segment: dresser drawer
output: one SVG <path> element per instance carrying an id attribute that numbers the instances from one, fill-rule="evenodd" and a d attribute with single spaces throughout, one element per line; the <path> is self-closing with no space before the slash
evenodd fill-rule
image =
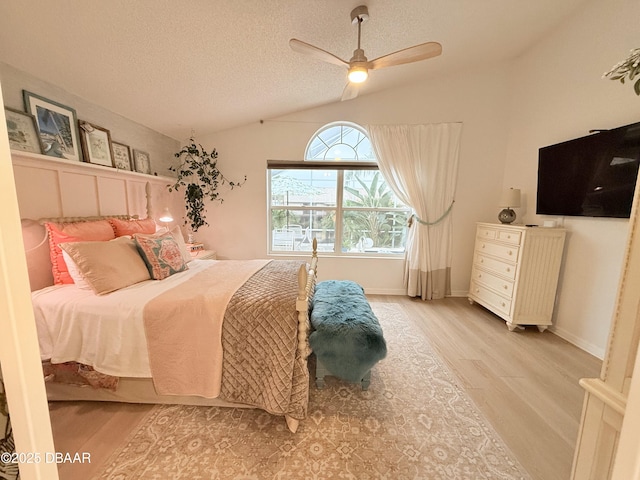
<path id="1" fill-rule="evenodd" d="M 508 316 L 510 315 L 511 301 L 497 294 L 485 287 L 472 280 L 471 283 L 471 291 L 470 293 L 471 297 L 488 304 L 489 305 L 498 312 Z"/>
<path id="2" fill-rule="evenodd" d="M 503 242 L 518 245 L 520 244 L 522 236 L 522 231 L 513 231 L 499 230 L 498 232 L 497 239 Z"/>
<path id="3" fill-rule="evenodd" d="M 477 252 L 473 264 L 489 270 L 512 280 L 515 280 L 517 268 L 517 265 L 505 262 L 501 260 L 486 256 L 485 256 Z"/>
<path id="4" fill-rule="evenodd" d="M 513 281 L 503 279 L 491 273 L 474 267 L 472 271 L 472 278 L 477 284 L 488 287 L 495 291 L 496 291 L 509 298 L 513 297 L 514 285 Z"/>
<path id="5" fill-rule="evenodd" d="M 505 260 L 511 262 L 517 262 L 518 257 L 519 247 L 499 244 L 488 241 L 478 241 L 478 253 L 484 254 L 491 255 Z"/>
<path id="6" fill-rule="evenodd" d="M 484 227 L 478 227 L 477 232 L 477 237 L 480 239 L 488 239 L 492 240 L 497 238 L 497 230 L 495 229 Z"/>

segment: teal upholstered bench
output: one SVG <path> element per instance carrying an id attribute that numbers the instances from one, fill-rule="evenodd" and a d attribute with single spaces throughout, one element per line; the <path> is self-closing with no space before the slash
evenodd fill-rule
<path id="1" fill-rule="evenodd" d="M 309 338 L 310 345 L 316 356 L 316 388 L 323 388 L 325 375 L 332 375 L 350 382 L 359 382 L 365 391 L 370 385 L 370 370 L 377 362 L 385 357 L 387 351 L 382 329 L 365 296 L 363 288 L 355 282 L 330 280 L 318 283 L 311 304 L 311 316 L 312 332 Z"/>

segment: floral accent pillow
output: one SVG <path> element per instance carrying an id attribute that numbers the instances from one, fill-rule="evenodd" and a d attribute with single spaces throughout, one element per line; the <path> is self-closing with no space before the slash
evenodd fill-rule
<path id="1" fill-rule="evenodd" d="M 138 234 L 134 235 L 134 239 L 139 252 L 145 263 L 148 269 L 152 279 L 160 280 L 187 269 L 188 267 L 185 262 L 178 244 L 170 233 L 159 235 L 148 235 Z"/>

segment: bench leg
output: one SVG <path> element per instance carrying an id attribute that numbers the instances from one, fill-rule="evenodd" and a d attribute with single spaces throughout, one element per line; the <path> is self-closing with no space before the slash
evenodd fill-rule
<path id="1" fill-rule="evenodd" d="M 318 358 L 316 356 L 316 363 L 315 380 L 317 389 L 323 389 L 325 384 L 324 379 L 325 375 L 330 375 L 330 373 Z M 371 380 L 371 370 L 369 370 L 364 376 L 361 380 L 360 383 L 362 390 L 368 390 Z"/>
<path id="2" fill-rule="evenodd" d="M 328 370 L 327 370 L 317 357 L 316 358 L 316 371 L 315 375 L 316 385 L 317 389 L 323 389 L 324 387 L 324 376 L 329 374 Z"/>
<path id="3" fill-rule="evenodd" d="M 368 390 L 370 384 L 371 376 L 371 371 L 369 370 L 362 379 L 361 382 L 361 384 L 362 390 Z"/>

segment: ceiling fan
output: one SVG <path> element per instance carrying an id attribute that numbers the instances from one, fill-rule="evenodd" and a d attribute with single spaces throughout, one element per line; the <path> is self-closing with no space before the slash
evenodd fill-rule
<path id="1" fill-rule="evenodd" d="M 361 34 L 361 25 L 369 19 L 368 7 L 364 6 L 359 6 L 351 11 L 351 22 L 358 25 L 358 45 L 351 58 L 348 62 L 326 51 L 315 46 L 294 38 L 289 41 L 289 45 L 294 51 L 312 56 L 320 60 L 330 63 L 348 67 L 348 82 L 343 92 L 341 100 L 349 100 L 355 98 L 358 94 L 359 85 L 368 78 L 368 71 L 393 66 L 416 62 L 438 56 L 442 51 L 441 43 L 434 42 L 428 42 L 403 49 L 377 58 L 373 60 L 368 60 L 360 46 Z"/>

